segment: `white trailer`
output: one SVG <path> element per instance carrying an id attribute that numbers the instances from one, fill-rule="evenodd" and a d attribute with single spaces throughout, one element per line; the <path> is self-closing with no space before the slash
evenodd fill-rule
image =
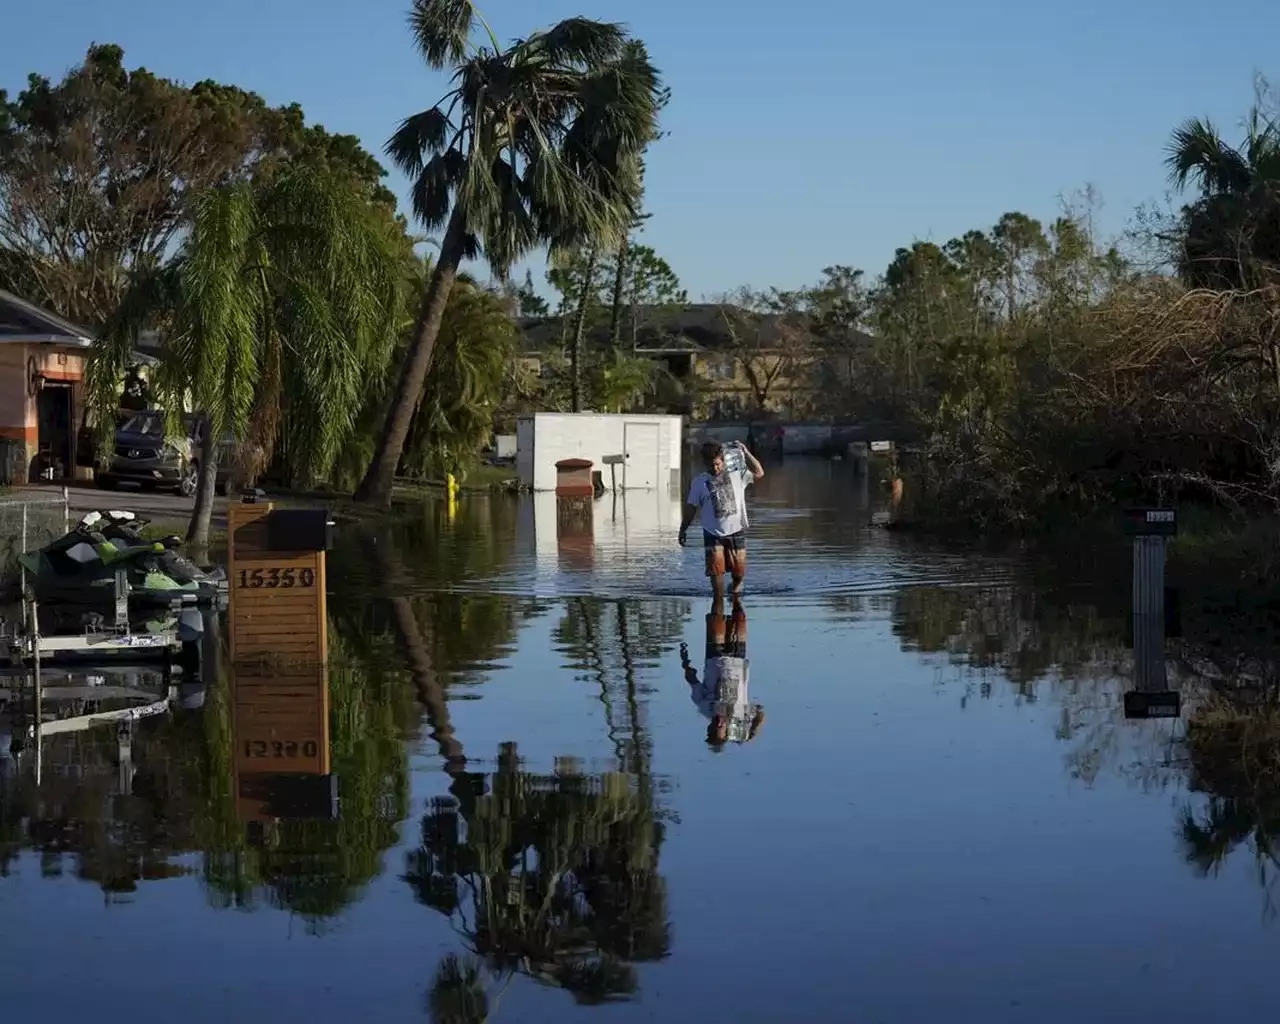
<path id="1" fill-rule="evenodd" d="M 536 491 L 554 491 L 556 486 L 556 463 L 569 458 L 588 459 L 600 473 L 606 489 L 612 486 L 610 467 L 604 462 L 607 456 L 622 456 L 616 470 L 617 488 L 631 490 L 679 491 L 682 453 L 682 417 L 673 415 L 648 415 L 581 413 L 575 414 L 539 413 L 517 419 L 517 473 L 521 484 Z"/>

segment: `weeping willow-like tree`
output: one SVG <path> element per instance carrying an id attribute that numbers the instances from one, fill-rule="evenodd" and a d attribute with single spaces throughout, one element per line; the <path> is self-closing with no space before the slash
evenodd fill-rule
<path id="1" fill-rule="evenodd" d="M 352 436 L 370 383 L 384 372 L 392 352 L 403 291 L 403 253 L 385 218 L 380 218 L 365 195 L 344 178 L 305 168 L 262 182 L 238 182 L 203 192 L 193 200 L 191 226 L 178 256 L 163 268 L 136 278 L 90 367 L 91 402 L 99 409 L 114 409 L 118 377 L 130 358 L 138 330 L 150 324 L 160 328 L 165 341 L 154 383 L 157 393 L 175 414 L 188 403 L 208 418 L 199 453 L 199 483 L 188 539 L 198 546 L 207 542 L 216 471 L 216 444 L 227 433 L 240 439 L 241 473 L 252 479 L 279 453 L 297 483 L 325 477 Z"/>
<path id="2" fill-rule="evenodd" d="M 430 230 L 444 229 L 439 252 L 383 424 L 374 458 L 355 497 L 386 506 L 423 392 L 450 296 L 463 259 L 483 255 L 500 278 L 518 258 L 545 244 L 554 252 L 588 244 L 616 245 L 633 223 L 641 197 L 641 153 L 655 135 L 662 92 L 659 75 L 642 46 L 634 45 L 621 26 L 575 17 L 503 47 L 468 0 L 414 0 L 409 20 L 416 44 L 429 68 L 452 72 L 452 89 L 438 104 L 407 118 L 389 142 L 386 151 L 412 181 L 415 216 Z"/>

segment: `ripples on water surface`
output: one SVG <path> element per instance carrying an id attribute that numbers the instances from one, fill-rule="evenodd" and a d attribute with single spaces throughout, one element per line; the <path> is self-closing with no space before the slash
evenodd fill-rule
<path id="1" fill-rule="evenodd" d="M 674 546 L 680 503 L 643 495 L 596 503 L 588 537 L 581 522 L 558 526 L 554 501 L 465 499 L 453 523 L 438 505 L 370 535 L 347 534 L 330 558 L 332 663 L 325 692 L 295 679 L 289 690 L 222 671 L 199 700 L 139 726 L 126 774 L 112 729 L 47 739 L 41 787 L 30 778 L 30 758 L 4 760 L 0 782 L 0 990 L 12 1019 L 75 1020 L 116 1008 L 134 1021 L 441 1020 L 943 1021 L 1202 1020 L 1268 1006 L 1262 982 L 1278 948 L 1266 842 L 1277 816 L 1232 795 L 1191 791 L 1180 723 L 1124 723 L 1118 710 L 1129 660 L 1114 579 L 1091 591 L 1067 570 L 921 544 L 867 527 L 871 510 L 843 464 L 796 461 L 772 471 L 753 495 L 749 585 L 743 622 L 749 682 L 736 741 L 712 747 L 700 694 L 709 612 L 699 550 Z M 326 700 L 341 803 L 336 821 L 279 817 L 241 787 L 240 739 L 272 717 L 314 718 Z"/>

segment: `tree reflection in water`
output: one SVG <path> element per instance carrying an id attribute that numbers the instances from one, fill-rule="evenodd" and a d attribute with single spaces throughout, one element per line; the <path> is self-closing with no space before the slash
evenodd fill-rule
<path id="1" fill-rule="evenodd" d="M 1280 881 L 1280 668 L 1274 660 L 1251 659 L 1251 665 L 1235 659 L 1225 672 L 1219 663 L 1209 674 L 1213 680 L 1210 691 L 1193 712 L 1187 734 L 1191 791 L 1205 795 L 1201 806 L 1186 805 L 1182 811 L 1179 832 L 1187 862 L 1202 876 L 1217 876 L 1228 859 L 1240 849 L 1250 850 L 1259 884 L 1264 889 L 1264 916 L 1270 920 L 1277 916 L 1277 886 Z"/>
<path id="2" fill-rule="evenodd" d="M 388 658 L 390 639 L 348 634 L 334 621 L 330 628 L 329 706 L 332 771 L 340 777 L 341 815 L 334 821 L 285 820 L 264 831 L 264 842 L 252 836 L 237 807 L 231 669 L 224 661 L 211 665 L 204 708 L 138 721 L 132 741 L 133 778 L 122 788 L 117 767 L 117 731 L 109 726 L 44 739 L 44 783 L 38 788 L 30 773 L 0 780 L 0 863 L 5 869 L 22 848 L 37 851 L 44 876 L 58 876 L 69 868 L 79 878 L 97 883 L 109 899 L 119 899 L 148 882 L 195 873 L 201 875 L 208 900 L 213 907 L 248 909 L 264 905 L 299 914 L 314 932 L 357 899 L 364 886 L 381 872 L 383 855 L 397 839 L 397 825 L 407 814 L 408 772 L 403 738 L 416 722 L 408 676 Z M 185 866 L 178 858 L 197 853 L 198 867 Z"/>
<path id="3" fill-rule="evenodd" d="M 504 987 L 516 973 L 568 991 L 579 1003 L 593 1004 L 632 995 L 638 987 L 634 964 L 665 958 L 670 942 L 665 886 L 657 868 L 663 832 L 650 791 L 622 773 L 584 774 L 573 760 L 562 759 L 550 775 L 521 771 L 515 744 L 505 744 L 493 774 L 455 773 L 450 796 L 435 800 L 423 821 L 421 847 L 409 856 L 406 877 L 419 901 L 451 919 L 474 959 L 446 958 L 437 973 L 429 1001 L 436 1020 L 484 1020 L 460 1014 L 485 1006 L 489 990 Z"/>
<path id="4" fill-rule="evenodd" d="M 992 679 L 1004 678 L 1018 701 L 1052 700 L 1059 707 L 1057 737 L 1072 744 L 1066 766 L 1087 785 L 1104 769 L 1128 776 L 1146 787 L 1183 786 L 1194 796 L 1180 810 L 1175 832 L 1184 858 L 1201 876 L 1216 876 L 1231 856 L 1247 850 L 1264 893 L 1264 913 L 1271 919 L 1280 905 L 1280 648 L 1265 615 L 1249 613 L 1242 598 L 1226 606 L 1183 598 L 1184 638 L 1169 644 L 1177 684 L 1183 691 L 1186 725 L 1125 722 L 1119 703 L 1132 660 L 1124 605 L 1113 598 L 1099 607 L 1076 592 L 1031 586 L 964 590 L 921 588 L 900 592 L 891 601 L 892 625 L 904 649 L 945 655 L 949 661 L 980 677 L 980 697 L 992 697 Z M 974 693 L 966 684 L 962 707 Z"/>
<path id="5" fill-rule="evenodd" d="M 493 774 L 473 773 L 450 717 L 447 682 L 469 680 L 476 668 L 500 655 L 514 637 L 516 613 L 541 614 L 543 606 L 484 595 L 442 595 L 423 592 L 412 584 L 427 562 L 456 573 L 459 558 L 484 571 L 496 570 L 493 545 L 446 545 L 433 541 L 413 546 L 414 534 L 386 530 L 363 538 L 360 550 L 377 583 L 379 600 L 359 611 L 366 627 L 378 619 L 393 631 L 449 781 L 449 795 L 434 800 L 422 822 L 420 847 L 408 856 L 405 876 L 417 900 L 449 918 L 465 943 L 465 952 L 446 955 L 438 965 L 428 994 L 428 1011 L 436 1022 L 480 1022 L 496 1010 L 501 994 L 518 974 L 567 991 L 581 1004 L 600 1003 L 634 994 L 638 983 L 634 964 L 665 958 L 670 945 L 665 886 L 657 865 L 663 835 L 649 766 L 651 752 L 638 691 L 636 660 L 661 653 L 662 637 L 678 635 L 682 608 L 662 608 L 654 621 L 634 602 L 612 609 L 590 602 L 571 602 L 557 634 L 558 641 L 598 681 L 621 772 L 585 774 L 574 760 L 561 758 L 550 775 L 522 771 L 514 744 L 503 745 Z M 465 534 L 471 527 L 466 518 L 454 528 Z"/>
<path id="6" fill-rule="evenodd" d="M 382 856 L 397 840 L 397 828 L 408 810 L 408 771 L 404 742 L 413 718 L 406 675 L 386 659 L 386 643 L 375 636 L 347 636 L 331 625 L 328 679 L 331 765 L 338 778 L 341 812 L 332 820 L 297 818 L 280 820 L 263 829 L 246 824 L 238 810 L 233 764 L 232 691 L 230 676 L 210 694 L 205 711 L 210 778 L 202 839 L 202 873 L 212 906 L 250 909 L 260 903 L 300 915 L 309 931 L 317 932 L 358 898 L 364 887 L 382 872 Z"/>

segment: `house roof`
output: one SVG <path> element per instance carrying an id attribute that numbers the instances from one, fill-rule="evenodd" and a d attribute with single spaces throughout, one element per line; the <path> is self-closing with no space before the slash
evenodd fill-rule
<path id="1" fill-rule="evenodd" d="M 730 347 L 733 341 L 729 324 L 736 319 L 751 322 L 756 345 L 767 347 L 771 340 L 779 339 L 789 330 L 803 328 L 803 324 L 780 314 L 769 314 L 753 317 L 740 307 L 722 303 L 694 303 L 675 307 L 642 307 L 634 348 L 635 352 L 650 355 L 693 353 Z M 516 318 L 524 350 L 535 353 L 558 347 L 562 336 L 573 330 L 572 320 L 562 328 L 562 318 L 556 316 Z M 608 342 L 608 324 L 595 324 L 588 332 L 588 344 L 598 346 Z"/>
<path id="2" fill-rule="evenodd" d="M 85 329 L 76 325 L 9 292 L 0 289 L 0 343 L 32 343 L 57 344 L 72 347 L 88 348 L 93 344 L 93 335 Z"/>
<path id="3" fill-rule="evenodd" d="M 726 321 L 739 311 L 738 307 L 715 303 L 696 303 L 680 306 L 640 307 L 640 324 L 636 331 L 635 351 L 648 354 L 695 352 L 727 346 L 731 340 Z M 566 324 L 559 316 L 517 318 L 517 324 L 525 350 L 538 352 L 559 346 L 562 336 L 573 330 L 572 316 Z M 608 323 L 595 323 L 587 332 L 588 343 L 594 347 L 608 342 Z"/>

